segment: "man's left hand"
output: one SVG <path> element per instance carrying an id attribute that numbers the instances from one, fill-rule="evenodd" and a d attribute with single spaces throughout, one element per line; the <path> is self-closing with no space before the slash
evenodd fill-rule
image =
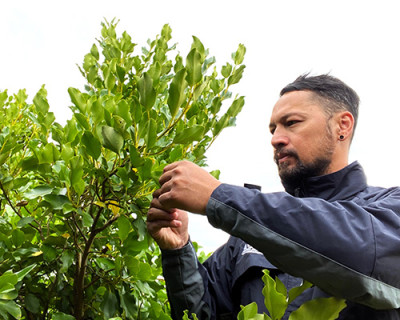
<path id="1" fill-rule="evenodd" d="M 162 175 L 159 180 L 161 188 L 155 191 L 154 195 L 165 209 L 170 209 L 175 208 L 190 211 L 188 212 L 205 214 L 207 203 L 212 193 L 221 183 L 206 171 L 190 161 L 179 161 L 166 166 Z"/>

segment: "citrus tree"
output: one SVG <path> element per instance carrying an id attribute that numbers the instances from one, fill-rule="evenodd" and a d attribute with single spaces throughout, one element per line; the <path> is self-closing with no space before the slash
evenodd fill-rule
<path id="1" fill-rule="evenodd" d="M 219 68 L 196 36 L 187 55 L 183 57 L 177 52 L 175 44 L 170 44 L 171 28 L 166 24 L 154 40 L 149 40 L 146 46 L 138 50 L 128 33 L 116 34 L 117 22 L 102 22 L 101 36 L 86 55 L 79 69 L 88 82 L 85 89 L 69 88 L 72 116 L 62 125 L 57 123 L 54 114 L 50 112 L 46 89 L 42 87 L 29 103 L 25 90 L 9 95 L 7 90 L 0 92 L 0 245 L 0 314 L 1 318 L 44 319 L 171 319 L 162 277 L 159 250 L 146 232 L 145 219 L 152 193 L 158 186 L 158 178 L 166 164 L 179 160 L 188 159 L 200 165 L 205 165 L 205 152 L 225 127 L 233 125 L 244 104 L 243 96 L 233 97 L 229 89 L 241 79 L 244 68 L 243 62 L 245 48 L 242 44 L 232 55 L 232 61 Z"/>

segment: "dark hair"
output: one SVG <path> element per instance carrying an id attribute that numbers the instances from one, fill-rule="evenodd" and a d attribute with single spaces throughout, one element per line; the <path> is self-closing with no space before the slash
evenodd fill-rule
<path id="1" fill-rule="evenodd" d="M 281 96 L 288 92 L 305 90 L 309 90 L 316 94 L 316 98 L 320 101 L 325 110 L 330 116 L 341 110 L 347 110 L 354 116 L 354 130 L 358 121 L 359 98 L 356 92 L 342 81 L 328 74 L 314 76 L 310 76 L 308 73 L 300 76 L 293 82 L 289 84 L 281 90 L 280 95 Z"/>

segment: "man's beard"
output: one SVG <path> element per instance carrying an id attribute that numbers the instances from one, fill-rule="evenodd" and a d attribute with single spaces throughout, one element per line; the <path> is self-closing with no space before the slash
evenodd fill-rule
<path id="1" fill-rule="evenodd" d="M 293 150 L 284 150 L 285 154 L 295 159 L 296 163 L 291 169 L 288 163 L 279 164 L 277 156 L 278 153 L 284 151 L 281 149 L 275 151 L 275 162 L 277 163 L 282 184 L 288 192 L 292 193 L 297 188 L 301 186 L 303 181 L 311 177 L 320 176 L 326 174 L 329 167 L 332 161 L 332 156 L 334 149 L 331 132 L 328 129 L 327 135 L 322 143 L 321 148 L 320 156 L 315 158 L 314 160 L 308 163 L 301 161 L 297 153 Z"/>
<path id="2" fill-rule="evenodd" d="M 293 155 L 291 157 L 296 157 L 297 163 L 293 168 L 289 168 L 282 164 L 279 170 L 279 174 L 283 185 L 288 192 L 294 191 L 296 188 L 300 187 L 303 181 L 308 178 L 318 176 L 325 174 L 328 168 L 331 163 L 331 158 L 325 157 L 321 157 L 314 160 L 310 163 L 303 163 L 297 156 Z"/>

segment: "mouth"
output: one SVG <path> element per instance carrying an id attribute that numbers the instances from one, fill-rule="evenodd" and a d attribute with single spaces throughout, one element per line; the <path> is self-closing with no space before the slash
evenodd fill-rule
<path id="1" fill-rule="evenodd" d="M 275 162 L 279 165 L 283 164 L 283 163 L 288 161 L 291 158 L 295 158 L 295 156 L 292 152 L 282 151 L 278 151 L 280 152 L 276 152 L 275 157 Z"/>

